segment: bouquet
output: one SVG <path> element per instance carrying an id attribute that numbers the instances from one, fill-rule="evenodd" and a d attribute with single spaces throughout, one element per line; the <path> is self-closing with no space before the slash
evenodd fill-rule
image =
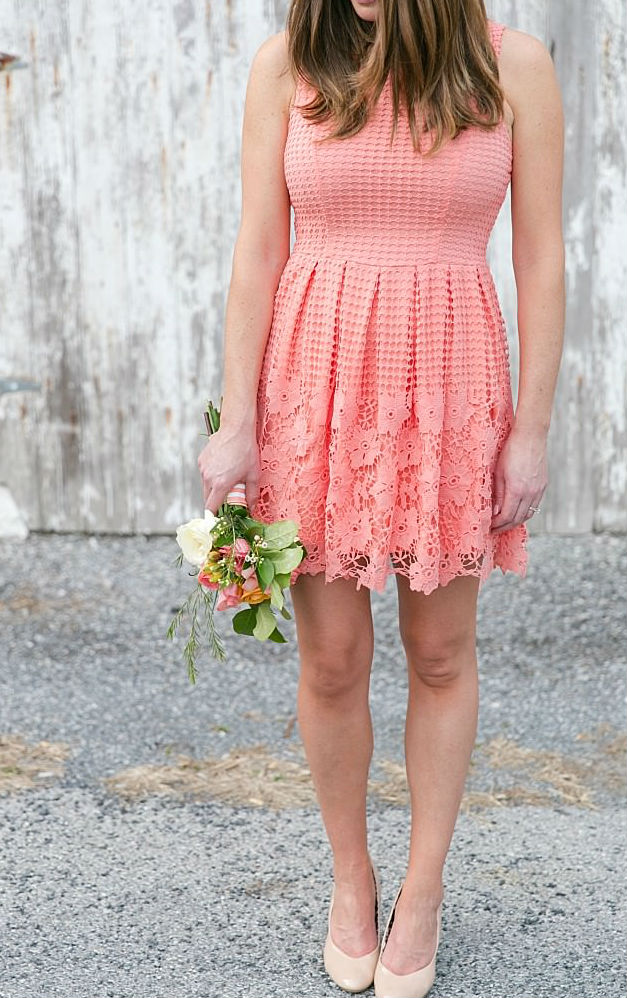
<path id="1" fill-rule="evenodd" d="M 250 635 L 261 641 L 269 640 L 284 643 L 286 639 L 279 630 L 273 610 L 277 610 L 286 620 L 292 617 L 285 605 L 283 590 L 290 585 L 291 573 L 308 553 L 297 536 L 298 524 L 288 519 L 265 524 L 248 516 L 244 483 L 236 483 L 215 515 L 205 508 L 204 518 L 195 518 L 177 527 L 176 540 L 181 550 L 174 563 L 180 567 L 184 560 L 194 567 L 197 586 L 177 611 L 166 633 L 173 640 L 184 615 L 189 614 L 191 621 L 190 633 L 183 652 L 190 681 L 196 683 L 196 661 L 203 633 L 207 635 L 212 655 L 222 662 L 226 657 L 224 645 L 215 628 L 214 611 L 245 605 L 231 620 L 236 633 Z M 204 416 L 209 436 L 219 428 L 220 411 L 209 401 Z"/>

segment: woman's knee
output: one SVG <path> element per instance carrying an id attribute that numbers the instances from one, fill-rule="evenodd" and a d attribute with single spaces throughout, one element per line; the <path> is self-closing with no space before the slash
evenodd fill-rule
<path id="1" fill-rule="evenodd" d="M 373 642 L 363 635 L 355 635 L 353 640 L 348 640 L 346 635 L 338 642 L 319 640 L 300 648 L 301 682 L 310 692 L 319 698 L 327 700 L 337 700 L 368 686 L 373 656 Z"/>
<path id="2" fill-rule="evenodd" d="M 457 680 L 476 664 L 476 651 L 474 629 L 470 628 L 446 632 L 424 630 L 401 634 L 409 671 L 426 685 L 436 688 L 446 687 Z"/>

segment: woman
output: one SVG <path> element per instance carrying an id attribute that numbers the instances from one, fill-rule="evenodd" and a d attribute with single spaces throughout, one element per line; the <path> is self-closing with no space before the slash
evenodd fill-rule
<path id="1" fill-rule="evenodd" d="M 561 213 L 563 125 L 560 96 L 549 51 L 535 38 L 488 20 L 481 0 L 292 0 L 285 31 L 266 39 L 254 57 L 246 94 L 242 151 L 242 213 L 227 304 L 222 424 L 198 457 L 207 508 L 215 512 L 234 482 L 245 482 L 250 512 L 263 519 L 294 518 L 308 555 L 291 578 L 300 663 L 297 718 L 333 855 L 334 880 L 324 958 L 329 975 L 347 991 L 363 990 L 374 981 L 376 995 L 420 997 L 433 983 L 443 895 L 443 873 L 477 730 L 478 691 L 475 634 L 478 589 L 494 567 L 526 573 L 526 522 L 538 509 L 547 484 L 546 442 L 563 339 L 564 265 Z M 373 745 L 368 696 L 373 647 L 370 589 L 381 590 L 390 571 L 398 588 L 399 624 L 409 675 L 405 747 L 411 810 L 410 859 L 380 943 L 378 936 L 379 880 L 367 844 L 366 787 Z M 505 327 L 484 250 L 510 181 L 520 357 L 519 391 L 514 415 Z M 296 241 L 290 255 L 290 203 L 294 205 Z"/>

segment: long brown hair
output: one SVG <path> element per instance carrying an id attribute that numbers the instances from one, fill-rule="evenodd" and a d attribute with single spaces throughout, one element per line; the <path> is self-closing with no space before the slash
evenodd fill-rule
<path id="1" fill-rule="evenodd" d="M 427 152 L 435 153 L 447 138 L 453 138 L 470 125 L 488 129 L 500 123 L 503 115 L 503 98 L 483 0 L 380 0 L 376 21 L 368 22 L 358 16 L 349 0 L 291 0 L 286 22 L 289 58 L 293 75 L 302 77 L 318 91 L 309 103 L 300 105 L 307 120 L 317 122 L 334 118 L 337 124 L 325 139 L 348 137 L 363 129 L 372 107 L 390 74 L 394 111 L 393 138 L 401 105 L 405 106 L 415 150 L 421 150 L 420 131 L 433 132 L 433 140 Z"/>

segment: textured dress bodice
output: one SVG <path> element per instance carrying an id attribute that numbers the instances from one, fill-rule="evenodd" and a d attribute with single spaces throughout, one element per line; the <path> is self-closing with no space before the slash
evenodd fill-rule
<path id="1" fill-rule="evenodd" d="M 348 259 L 379 267 L 422 265 L 486 266 L 486 245 L 510 181 L 512 148 L 510 128 L 504 120 L 493 132 L 476 129 L 464 131 L 431 158 L 414 152 L 408 123 L 401 113 L 392 145 L 389 141 L 392 119 L 391 81 L 388 77 L 370 119 L 362 130 L 351 138 L 318 145 L 317 138 L 330 130 L 326 123 L 313 127 L 292 108 L 284 158 L 286 180 L 294 213 L 296 238 L 292 265 L 297 265 L 303 255 Z M 302 83 L 296 89 L 295 104 L 309 96 L 309 88 Z"/>

